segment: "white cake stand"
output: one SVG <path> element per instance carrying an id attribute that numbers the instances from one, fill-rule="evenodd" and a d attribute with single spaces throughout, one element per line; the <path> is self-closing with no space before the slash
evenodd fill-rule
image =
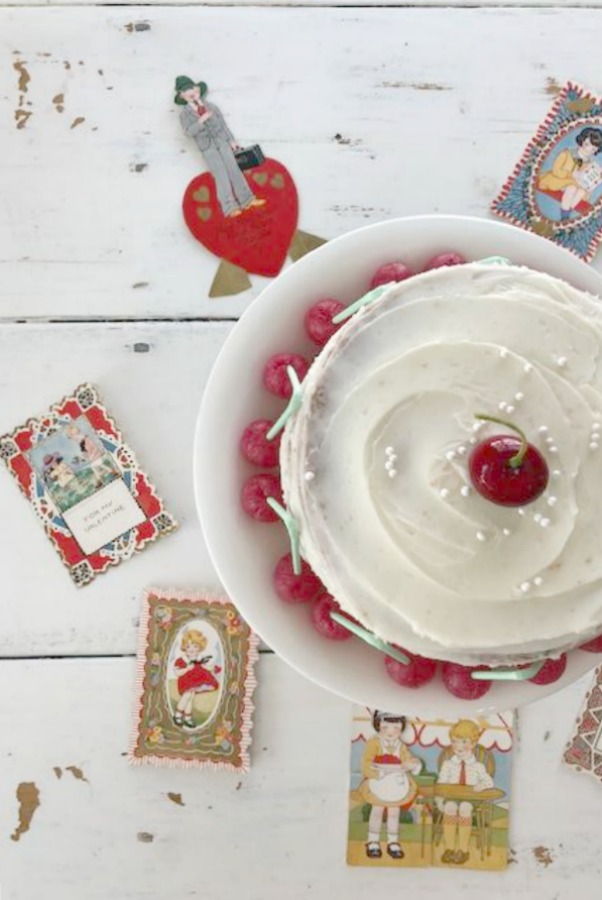
<path id="1" fill-rule="evenodd" d="M 402 260 L 418 271 L 435 253 L 450 249 L 459 251 L 469 260 L 498 255 L 564 279 L 579 288 L 602 296 L 602 279 L 593 269 L 565 250 L 540 237 L 498 222 L 457 216 L 426 216 L 393 220 L 355 231 L 332 241 L 300 260 L 272 282 L 250 306 L 228 337 L 214 367 L 203 398 L 197 424 L 194 451 L 194 486 L 197 507 L 208 548 L 224 588 L 246 619 L 270 647 L 299 672 L 329 690 L 366 706 L 423 716 L 504 710 L 536 700 L 563 688 L 602 660 L 602 656 L 578 650 L 571 651 L 564 677 L 549 686 L 537 686 L 527 682 L 495 682 L 484 697 L 476 701 L 458 700 L 446 691 L 438 675 L 431 683 L 415 690 L 398 686 L 386 675 L 382 654 L 355 638 L 341 643 L 325 640 L 312 628 L 306 606 L 289 606 L 278 599 L 272 587 L 272 572 L 277 559 L 289 549 L 284 526 L 254 522 L 242 511 L 239 498 L 241 486 L 252 470 L 238 452 L 239 438 L 246 424 L 259 417 L 277 418 L 285 403 L 269 396 L 260 384 L 264 361 L 275 352 L 290 351 L 310 355 L 316 351 L 304 334 L 303 317 L 310 304 L 327 295 L 348 303 L 365 293 L 374 270 L 387 261 Z"/>

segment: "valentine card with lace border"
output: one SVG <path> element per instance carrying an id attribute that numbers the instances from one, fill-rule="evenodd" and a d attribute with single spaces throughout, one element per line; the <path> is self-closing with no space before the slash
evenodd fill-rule
<path id="1" fill-rule="evenodd" d="M 88 585 L 96 576 L 126 559 L 177 527 L 175 519 L 166 510 L 148 477 L 140 468 L 135 456 L 100 399 L 95 387 L 86 383 L 55 405 L 43 416 L 30 419 L 23 425 L 0 437 L 0 456 L 30 502 L 76 586 Z"/>

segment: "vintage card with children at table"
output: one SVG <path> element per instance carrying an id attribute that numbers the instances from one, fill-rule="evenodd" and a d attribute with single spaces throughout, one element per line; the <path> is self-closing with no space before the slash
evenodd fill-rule
<path id="1" fill-rule="evenodd" d="M 441 866 L 460 868 L 501 869 L 507 865 L 512 742 L 512 712 L 470 718 L 426 721 L 384 711 L 353 707 L 347 862 L 351 865 L 420 867 Z"/>

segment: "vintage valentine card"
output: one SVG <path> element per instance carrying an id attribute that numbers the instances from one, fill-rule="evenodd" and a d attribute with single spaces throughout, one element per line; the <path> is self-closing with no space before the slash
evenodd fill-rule
<path id="1" fill-rule="evenodd" d="M 578 86 L 568 83 L 559 94 L 547 116 L 526 148 L 519 162 L 497 198 L 491 203 L 493 212 L 519 226 L 549 238 L 587 261 L 593 258 L 602 237 L 602 101 Z"/>
<path id="2" fill-rule="evenodd" d="M 174 103 L 178 106 L 180 126 L 201 153 L 207 170 L 193 179 L 186 189 L 183 201 L 184 219 L 192 235 L 221 261 L 210 290 L 211 297 L 240 293 L 251 287 L 249 272 L 273 278 L 278 274 L 288 256 L 295 260 L 324 243 L 323 239 L 298 229 L 298 199 L 297 190 L 291 174 L 281 162 L 266 157 L 260 145 L 255 142 L 243 147 L 234 136 L 220 107 L 209 97 L 208 83 L 182 75 L 174 80 Z"/>
<path id="3" fill-rule="evenodd" d="M 564 761 L 578 772 L 590 775 L 602 782 L 602 667 L 598 667 L 596 671 L 593 683 L 586 697 L 577 721 L 574 732 L 566 747 L 563 757 Z"/>
<path id="4" fill-rule="evenodd" d="M 135 764 L 170 765 L 248 770 L 253 708 L 252 696 L 255 686 L 254 665 L 258 656 L 256 638 L 230 601 L 201 595 L 153 590 L 145 593 L 141 615 L 134 728 L 129 758 Z"/>
<path id="5" fill-rule="evenodd" d="M 461 719 L 422 720 L 379 710 L 353 707 L 347 860 L 350 865 L 366 866 L 413 867 L 443 866 L 457 868 L 500 869 L 507 865 L 512 737 L 512 713 Z"/>
<path id="6" fill-rule="evenodd" d="M 92 385 L 84 383 L 41 417 L 29 420 L 11 433 L 0 436 L 0 455 L 41 520 L 48 535 L 76 585 L 87 585 L 98 574 L 117 564 L 176 527 L 175 519 L 164 509 L 163 504 Z"/>

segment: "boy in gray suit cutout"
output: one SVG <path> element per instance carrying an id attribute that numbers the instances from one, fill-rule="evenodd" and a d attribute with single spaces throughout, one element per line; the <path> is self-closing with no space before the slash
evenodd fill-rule
<path id="1" fill-rule="evenodd" d="M 204 99 L 208 89 L 207 84 L 202 82 L 196 83 L 186 76 L 178 76 L 175 83 L 175 103 L 182 107 L 179 118 L 184 132 L 195 140 L 215 181 L 218 200 L 225 216 L 232 217 L 241 215 L 244 210 L 265 205 L 266 201 L 255 197 L 238 165 L 233 151 L 239 148 L 218 107 Z"/>

